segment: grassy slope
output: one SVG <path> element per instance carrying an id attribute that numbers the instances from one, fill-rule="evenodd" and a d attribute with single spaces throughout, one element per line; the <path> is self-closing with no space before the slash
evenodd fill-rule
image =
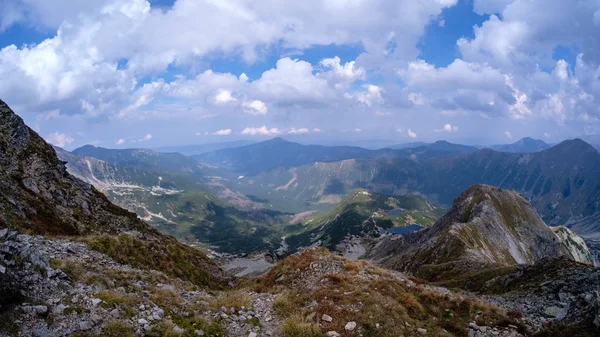
<path id="1" fill-rule="evenodd" d="M 310 245 L 319 240 L 323 241 L 323 245 L 332 249 L 347 235 L 379 235 L 376 227 L 387 228 L 417 224 L 423 226 L 428 226 L 434 223 L 443 212 L 443 210 L 432 205 L 425 199 L 415 195 L 397 196 L 388 196 L 371 193 L 363 189 L 357 189 L 349 194 L 344 200 L 330 209 L 319 213 L 298 224 L 286 227 L 293 234 L 285 240 L 293 248 Z M 387 215 L 390 210 L 403 210 L 400 214 L 392 216 Z"/>

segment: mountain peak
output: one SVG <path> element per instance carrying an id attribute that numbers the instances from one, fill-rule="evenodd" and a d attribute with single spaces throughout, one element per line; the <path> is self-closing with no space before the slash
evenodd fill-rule
<path id="1" fill-rule="evenodd" d="M 380 244 L 374 257 L 394 256 L 389 265 L 401 265 L 403 269 L 414 270 L 425 264 L 440 264 L 459 261 L 467 261 L 485 264 L 503 265 L 532 264 L 546 257 L 555 258 L 563 256 L 586 263 L 594 263 L 587 258 L 591 256 L 588 248 L 583 245 L 580 253 L 574 255 L 570 246 L 544 223 L 530 203 L 517 192 L 486 185 L 473 185 L 456 198 L 450 210 L 431 227 L 425 230 L 409 235 L 398 244 L 398 240 Z"/>
<path id="2" fill-rule="evenodd" d="M 550 149 L 557 150 L 570 151 L 574 150 L 583 151 L 596 151 L 594 147 L 580 138 L 574 138 L 576 139 L 566 140 L 558 144 Z"/>

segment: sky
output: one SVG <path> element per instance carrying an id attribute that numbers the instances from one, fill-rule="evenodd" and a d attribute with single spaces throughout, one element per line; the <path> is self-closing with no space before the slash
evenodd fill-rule
<path id="1" fill-rule="evenodd" d="M 529 136 L 551 142 L 600 132 L 600 0 L 258 0 L 87 0 L 0 0 L 0 97 L 49 143 L 70 149 L 86 144 L 115 148 L 195 144 L 245 139 L 262 140 L 278 136 L 306 143 L 333 140 L 389 139 L 399 143 L 441 140 L 468 143 L 507 143 Z"/>

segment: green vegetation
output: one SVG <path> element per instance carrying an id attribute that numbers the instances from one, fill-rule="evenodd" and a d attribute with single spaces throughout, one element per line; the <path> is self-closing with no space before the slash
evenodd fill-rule
<path id="1" fill-rule="evenodd" d="M 133 337 L 137 336 L 134 330 L 126 324 L 122 322 L 114 322 L 106 325 L 106 327 L 100 333 L 96 334 L 86 332 L 82 333 L 76 333 L 69 335 L 72 337 Z"/>
<path id="2" fill-rule="evenodd" d="M 319 213 L 303 221 L 303 225 L 295 224 L 285 228 L 293 235 L 286 238 L 286 242 L 294 249 L 303 246 L 308 246 L 321 239 L 323 246 L 333 249 L 347 235 L 358 235 L 379 236 L 378 227 L 386 229 L 414 224 L 425 226 L 431 225 L 444 213 L 443 209 L 435 207 L 425 199 L 416 195 L 394 196 L 387 196 L 369 192 L 363 189 L 357 189 L 348 195 L 344 200 L 328 210 Z M 396 214 L 388 214 L 393 210 Z"/>
<path id="3" fill-rule="evenodd" d="M 151 330 L 147 332 L 145 336 L 150 337 L 194 337 L 198 336 L 195 331 L 200 330 L 204 331 L 205 336 L 225 337 L 225 332 L 219 323 L 215 322 L 210 323 L 200 318 L 194 317 L 182 317 L 177 315 L 173 315 L 172 320 L 164 320 L 154 326 Z M 175 325 L 185 331 L 181 334 L 175 333 Z"/>
<path id="4" fill-rule="evenodd" d="M 155 240 L 140 240 L 130 235 L 122 234 L 118 236 L 105 235 L 84 237 L 81 240 L 89 244 L 91 248 L 108 255 L 123 264 L 129 264 L 137 268 L 157 270 L 171 276 L 180 278 L 197 285 L 218 288 L 223 288 L 223 280 L 218 279 L 208 271 L 212 271 L 218 275 L 218 268 L 201 251 L 184 245 L 169 237 L 164 237 L 161 241 Z"/>

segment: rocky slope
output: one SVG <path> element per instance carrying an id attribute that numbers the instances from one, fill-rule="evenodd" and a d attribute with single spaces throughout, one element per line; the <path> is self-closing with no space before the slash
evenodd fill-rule
<path id="1" fill-rule="evenodd" d="M 111 204 L 106 197 L 90 185 L 75 178 L 68 173 L 63 162 L 58 159 L 54 150 L 38 135 L 24 124 L 22 119 L 12 112 L 4 102 L 0 101 L 0 188 L 3 192 L 0 196 L 0 226 L 25 230 L 41 234 L 82 235 L 98 233 L 115 233 L 125 231 L 137 232 L 141 234 L 157 235 L 156 231 L 137 219 L 135 215 Z"/>
<path id="2" fill-rule="evenodd" d="M 552 230 L 544 223 L 529 202 L 516 192 L 483 185 L 473 185 L 455 200 L 451 209 L 430 228 L 404 236 L 393 236 L 377 244 L 370 255 L 384 265 L 398 269 L 415 270 L 425 264 L 441 264 L 458 261 L 469 261 L 484 264 L 512 265 L 519 264 L 532 264 L 544 258 L 555 258 L 564 256 L 583 263 L 593 264 L 593 258 L 584 242 L 566 229 Z"/>
<path id="3" fill-rule="evenodd" d="M 44 249 L 62 247 L 68 251 L 68 245 L 78 245 L 77 240 L 87 243 L 86 251 L 93 250 L 104 254 L 104 259 L 112 259 L 146 271 L 159 270 L 170 277 L 182 279 L 199 287 L 222 288 L 228 281 L 222 270 L 211 261 L 200 251 L 179 243 L 173 238 L 162 234 L 139 219 L 136 215 L 113 204 L 101 193 L 92 186 L 70 175 L 51 147 L 22 121 L 4 102 L 0 101 L 0 191 L 0 231 L 2 243 L 0 250 L 0 287 L 2 291 L 0 314 L 21 317 L 33 314 L 47 315 L 47 311 L 26 305 L 21 309 L 16 309 L 21 303 L 52 304 L 57 290 L 64 290 L 64 274 L 48 267 L 49 259 L 53 253 Z M 10 320 L 23 324 L 16 329 L 28 329 L 30 322 L 15 318 Z M 34 238 L 19 233 L 47 235 L 50 239 Z M 88 253 L 83 252 L 79 259 L 88 259 Z M 83 263 L 86 268 L 99 267 L 92 264 Z M 66 239 L 51 239 L 58 235 Z M 7 321 L 5 317 L 0 321 Z"/>

